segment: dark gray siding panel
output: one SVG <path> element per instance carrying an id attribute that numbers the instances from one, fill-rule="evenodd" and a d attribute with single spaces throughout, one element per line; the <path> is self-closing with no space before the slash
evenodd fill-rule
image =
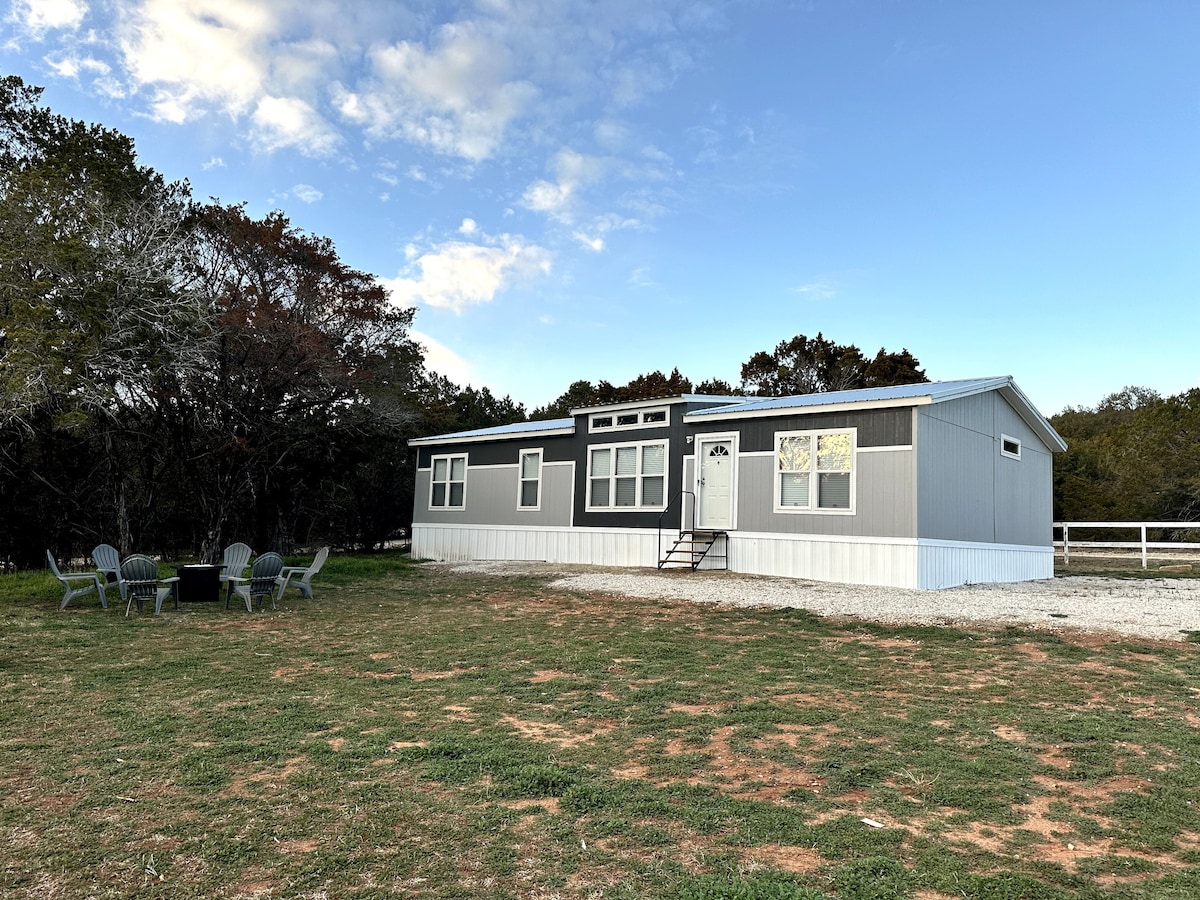
<path id="1" fill-rule="evenodd" d="M 991 392 L 920 408 L 918 430 L 918 531 L 921 538 L 1038 546 L 1051 545 L 1052 487 L 1050 452 L 999 393 Z M 1022 459 L 1012 460 L 1000 455 L 1001 433 L 1022 441 Z"/>
<path id="2" fill-rule="evenodd" d="M 720 420 L 714 417 L 712 421 L 692 422 L 689 433 L 695 434 L 709 432 L 738 431 L 741 435 L 740 452 L 774 452 L 776 432 L 828 429 L 857 428 L 857 446 L 861 447 L 909 446 L 912 442 L 912 426 L 911 407 L 844 413 L 822 413 L 804 416 L 790 416 Z"/>
<path id="3" fill-rule="evenodd" d="M 470 465 L 517 465 L 520 450 L 542 448 L 544 452 L 543 461 L 556 462 L 573 460 L 575 455 L 573 443 L 575 438 L 569 435 L 539 436 L 535 434 L 515 439 L 474 442 L 431 446 L 418 448 L 418 468 L 430 469 L 432 456 L 468 453 Z"/>
<path id="4" fill-rule="evenodd" d="M 653 528 L 661 523 L 664 528 L 678 528 L 681 520 L 682 461 L 685 450 L 691 451 L 685 440 L 686 429 L 678 410 L 672 408 L 670 425 L 661 427 L 586 433 L 587 423 L 585 417 L 577 417 L 575 491 L 576 503 L 573 524 L 582 527 Z M 661 440 L 668 440 L 666 497 L 669 505 L 665 515 L 657 511 L 616 511 L 586 512 L 588 451 L 590 446 Z"/>

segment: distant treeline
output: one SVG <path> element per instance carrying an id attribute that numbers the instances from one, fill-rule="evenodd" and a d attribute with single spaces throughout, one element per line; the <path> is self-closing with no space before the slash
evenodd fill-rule
<path id="1" fill-rule="evenodd" d="M 1094 408 L 1069 408 L 1049 420 L 1070 446 L 1066 453 L 1056 454 L 1054 462 L 1054 516 L 1056 521 L 1159 521 L 1200 522 L 1200 388 L 1165 398 L 1145 387 L 1129 387 L 1104 399 Z"/>

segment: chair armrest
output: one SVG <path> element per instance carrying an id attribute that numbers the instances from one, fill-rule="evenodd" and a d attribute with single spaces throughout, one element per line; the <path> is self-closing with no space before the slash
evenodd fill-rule
<path id="1" fill-rule="evenodd" d="M 307 571 L 308 567 L 304 566 L 285 566 L 281 571 L 281 576 L 286 577 L 290 576 L 292 574 L 299 574 Z"/>
<path id="2" fill-rule="evenodd" d="M 231 587 L 235 583 L 247 583 L 252 579 L 248 578 L 239 576 L 227 576 L 223 579 L 231 583 Z"/>
<path id="3" fill-rule="evenodd" d="M 172 584 L 176 583 L 180 581 L 180 576 L 174 576 L 160 579 L 160 583 L 165 584 Z"/>
<path id="4" fill-rule="evenodd" d="M 61 573 L 58 577 L 64 580 L 91 581 L 99 581 L 99 576 L 95 573 Z"/>

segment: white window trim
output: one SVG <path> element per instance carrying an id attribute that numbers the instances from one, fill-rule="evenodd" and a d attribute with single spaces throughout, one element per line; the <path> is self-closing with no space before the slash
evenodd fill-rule
<path id="1" fill-rule="evenodd" d="M 428 510 L 433 511 L 461 511 L 466 509 L 466 487 L 468 478 L 469 464 L 468 453 L 456 453 L 454 454 L 440 454 L 432 456 L 430 460 L 430 486 L 428 498 Z M 448 478 L 452 470 L 452 461 L 459 458 L 463 459 L 463 476 L 462 481 L 463 489 L 462 504 L 455 506 L 449 505 L 450 493 L 450 484 L 455 483 Z M 443 505 L 434 505 L 434 489 L 435 485 L 434 474 L 436 470 L 436 462 L 442 459 L 447 460 L 446 498 L 447 503 Z"/>
<path id="2" fill-rule="evenodd" d="M 1000 452 L 1002 456 L 1010 459 L 1021 460 L 1021 453 L 1022 443 L 1020 439 L 1001 433 Z M 1016 445 L 1016 453 L 1007 450 L 1005 445 L 1010 442 Z"/>
<path id="3" fill-rule="evenodd" d="M 657 406 L 634 409 L 616 410 L 589 414 L 589 433 L 603 433 L 624 431 L 636 429 L 666 427 L 670 425 L 671 415 L 670 406 Z M 637 414 L 637 423 L 620 425 L 615 424 L 618 416 Z M 660 413 L 665 413 L 663 421 L 646 422 L 646 415 Z M 614 424 L 606 426 L 596 424 L 596 420 L 610 418 Z"/>
<path id="4" fill-rule="evenodd" d="M 856 434 L 857 428 L 823 429 L 775 432 L 775 447 L 772 456 L 773 478 L 772 476 L 773 508 L 775 513 L 814 515 L 856 515 L 857 459 L 858 452 Z M 846 434 L 850 435 L 849 509 L 832 509 L 815 506 L 819 498 L 818 478 L 812 477 L 820 473 L 817 467 L 817 439 L 819 435 Z M 778 462 L 781 438 L 810 436 L 811 440 L 810 451 L 812 462 L 810 473 L 809 507 L 784 506 L 781 502 L 781 473 Z"/>
<path id="5" fill-rule="evenodd" d="M 520 450 L 518 454 L 517 479 L 517 492 L 516 503 L 518 512 L 536 512 L 541 510 L 541 504 L 543 493 L 543 484 L 542 471 L 545 460 L 543 448 L 525 448 Z M 537 484 L 537 503 L 531 506 L 522 505 L 522 489 L 525 482 L 535 480 Z M 538 459 L 536 479 L 528 479 L 524 477 L 524 461 L 526 456 L 536 454 Z"/>
<path id="6" fill-rule="evenodd" d="M 588 445 L 586 449 L 586 464 L 585 483 L 586 487 L 585 512 L 661 512 L 665 510 L 669 501 L 668 491 L 670 482 L 670 445 L 668 439 L 652 439 L 654 440 L 632 441 Z M 635 506 L 615 506 L 615 456 L 616 448 L 637 447 L 637 462 Z M 643 480 L 646 476 L 641 472 L 643 448 L 647 446 L 659 446 L 663 447 L 664 460 L 663 483 L 663 503 L 656 505 L 642 505 Z M 593 451 L 607 449 L 613 451 L 613 472 L 608 476 L 610 488 L 609 493 L 611 504 L 606 506 L 592 506 L 592 477 L 591 466 Z"/>

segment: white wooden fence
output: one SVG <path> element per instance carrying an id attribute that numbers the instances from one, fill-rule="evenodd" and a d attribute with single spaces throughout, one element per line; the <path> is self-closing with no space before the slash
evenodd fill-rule
<path id="1" fill-rule="evenodd" d="M 1148 530 L 1167 529 L 1200 531 L 1200 522 L 1055 522 L 1052 527 L 1061 532 L 1061 539 L 1054 540 L 1054 546 L 1062 548 L 1064 565 L 1069 565 L 1070 548 L 1120 548 L 1125 549 L 1140 548 L 1143 569 L 1147 567 L 1148 549 L 1200 549 L 1200 543 L 1179 541 L 1151 541 L 1146 538 Z M 1071 533 L 1086 529 L 1105 529 L 1140 530 L 1140 540 L 1103 541 L 1071 539 Z"/>

